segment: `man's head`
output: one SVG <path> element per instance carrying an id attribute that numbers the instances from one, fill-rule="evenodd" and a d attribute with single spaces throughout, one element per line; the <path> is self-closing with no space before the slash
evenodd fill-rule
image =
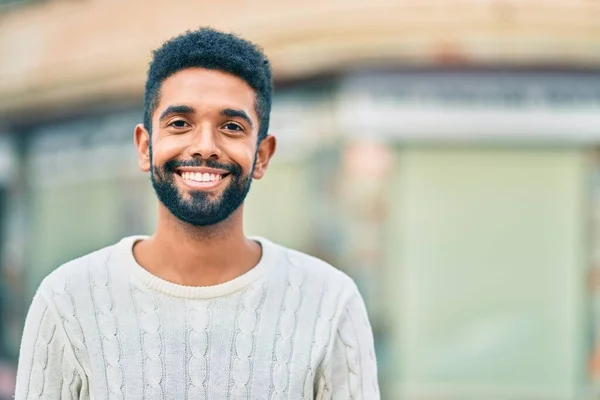
<path id="1" fill-rule="evenodd" d="M 256 110 L 260 123 L 259 140 L 263 139 L 268 133 L 272 93 L 272 73 L 268 59 L 257 46 L 235 35 L 221 32 L 208 28 L 203 28 L 197 31 L 187 32 L 166 42 L 159 48 L 153 52 L 153 57 L 149 70 L 145 88 L 144 105 L 144 127 L 152 133 L 152 116 L 160 99 L 160 88 L 164 80 L 175 73 L 184 69 L 195 67 L 221 71 L 237 76 L 246 82 L 256 92 Z"/>
<path id="2" fill-rule="evenodd" d="M 243 202 L 249 190 L 252 179 L 261 179 L 275 150 L 275 138 L 268 135 L 272 88 L 270 66 L 266 57 L 258 47 L 236 36 L 205 28 L 184 34 L 168 41 L 154 53 L 148 73 L 144 104 L 144 123 L 136 126 L 135 137 L 139 163 L 142 170 L 149 171 L 153 186 L 161 203 L 177 218 L 195 226 L 215 225 L 229 217 Z"/>

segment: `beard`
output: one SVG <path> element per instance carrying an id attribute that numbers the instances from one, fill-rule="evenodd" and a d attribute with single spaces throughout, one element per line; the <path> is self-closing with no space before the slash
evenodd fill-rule
<path id="1" fill-rule="evenodd" d="M 152 152 L 150 148 L 150 157 L 151 167 L 150 176 L 153 188 L 160 202 L 176 217 L 180 220 L 196 227 L 204 227 L 218 224 L 226 219 L 242 205 L 250 189 L 255 162 L 248 176 L 244 176 L 241 167 L 236 164 L 222 164 L 216 161 L 195 159 L 185 161 L 171 160 L 160 166 L 154 164 L 152 158 Z M 191 190 L 186 194 L 182 194 L 175 183 L 176 169 L 180 167 L 203 167 L 221 169 L 229 172 L 229 185 L 217 196 L 211 193 L 200 190 Z"/>

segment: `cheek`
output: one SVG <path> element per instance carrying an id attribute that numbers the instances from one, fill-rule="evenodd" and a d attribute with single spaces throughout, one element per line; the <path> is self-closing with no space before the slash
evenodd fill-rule
<path id="1" fill-rule="evenodd" d="M 152 151 L 153 156 L 153 160 L 155 164 L 161 164 L 180 155 L 185 146 L 183 142 L 180 137 L 174 136 L 159 138 L 153 140 Z"/>
<path id="2" fill-rule="evenodd" d="M 239 148 L 234 154 L 232 151 L 231 155 L 232 159 L 236 161 L 242 168 L 245 174 L 249 174 L 252 170 L 253 164 L 255 158 L 256 148 L 248 146 L 244 146 L 243 148 Z"/>

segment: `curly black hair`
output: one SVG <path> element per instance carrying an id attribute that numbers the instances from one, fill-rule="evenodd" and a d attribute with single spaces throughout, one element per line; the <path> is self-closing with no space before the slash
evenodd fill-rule
<path id="1" fill-rule="evenodd" d="M 153 57 L 149 67 L 145 89 L 144 104 L 144 126 L 151 134 L 151 124 L 152 116 L 159 102 L 160 90 L 163 81 L 180 70 L 197 67 L 222 71 L 236 76 L 244 80 L 256 93 L 256 110 L 259 120 L 259 129 L 258 138 L 259 142 L 266 137 L 269 126 L 272 92 L 272 73 L 269 61 L 260 47 L 234 34 L 221 32 L 211 28 L 205 27 L 194 31 L 188 31 L 169 40 L 153 52 Z"/>

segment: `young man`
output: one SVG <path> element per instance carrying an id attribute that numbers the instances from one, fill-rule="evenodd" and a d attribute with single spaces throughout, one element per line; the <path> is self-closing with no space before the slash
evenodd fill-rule
<path id="1" fill-rule="evenodd" d="M 350 278 L 322 261 L 259 237 L 246 238 L 243 228 L 243 203 L 253 179 L 262 179 L 276 148 L 276 138 L 268 134 L 272 89 L 270 64 L 260 49 L 242 38 L 210 29 L 202 29 L 173 38 L 153 53 L 145 91 L 144 123 L 135 127 L 134 135 L 140 169 L 149 174 L 159 202 L 157 231 L 150 237 L 126 237 L 118 243 L 61 266 L 43 281 L 32 303 L 25 326 L 18 369 L 16 399 L 260 399 L 379 399 L 372 331 L 361 296 Z"/>

